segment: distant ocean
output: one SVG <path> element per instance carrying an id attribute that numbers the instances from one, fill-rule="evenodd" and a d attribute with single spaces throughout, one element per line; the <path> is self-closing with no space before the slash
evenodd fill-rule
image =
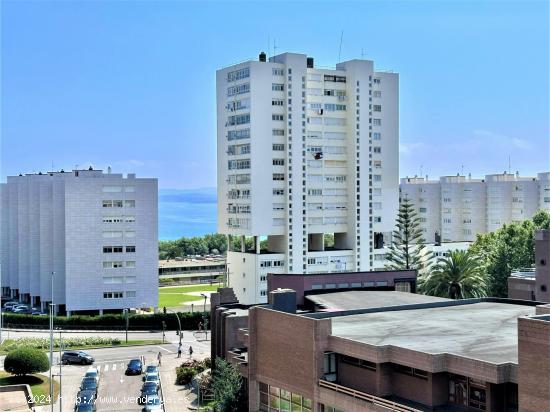
<path id="1" fill-rule="evenodd" d="M 177 239 L 183 236 L 187 237 L 200 236 L 210 233 L 216 233 L 217 229 L 217 199 L 216 188 L 206 188 L 202 189 L 185 190 L 167 189 L 163 189 L 159 190 L 159 240 L 168 240 Z"/>

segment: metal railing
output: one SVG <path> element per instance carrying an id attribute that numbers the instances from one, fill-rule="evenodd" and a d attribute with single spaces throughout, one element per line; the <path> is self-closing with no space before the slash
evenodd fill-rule
<path id="1" fill-rule="evenodd" d="M 413 408 L 391 401 L 362 392 L 343 386 L 330 382 L 323 380 L 319 380 L 319 386 L 353 397 L 353 398 L 362 400 L 371 404 L 381 406 L 387 408 L 392 411 L 399 412 L 421 412 L 423 411 Z"/>

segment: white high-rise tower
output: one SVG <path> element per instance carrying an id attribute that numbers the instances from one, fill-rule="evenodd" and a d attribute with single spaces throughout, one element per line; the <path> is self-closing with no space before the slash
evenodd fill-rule
<path id="1" fill-rule="evenodd" d="M 375 71 L 371 60 L 355 60 L 339 63 L 335 69 L 314 68 L 313 59 L 301 54 L 286 53 L 268 58 L 262 53 L 257 61 L 248 61 L 217 71 L 218 228 L 220 233 L 240 237 L 240 248 L 228 252 L 229 282 L 242 303 L 266 302 L 266 273 L 317 273 L 341 271 L 367 271 L 373 266 L 373 246 L 388 241 L 397 214 L 399 189 L 398 146 L 399 138 L 398 77 L 396 73 Z M 327 234 L 333 235 L 334 245 L 325 244 Z M 251 251 L 247 249 L 246 237 L 253 237 Z"/>

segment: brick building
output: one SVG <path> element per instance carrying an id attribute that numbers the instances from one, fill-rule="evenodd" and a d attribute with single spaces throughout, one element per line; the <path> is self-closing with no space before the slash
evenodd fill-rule
<path id="1" fill-rule="evenodd" d="M 212 297 L 212 356 L 223 356 L 238 367 L 248 388 L 249 410 L 254 411 L 418 411 L 546 411 L 550 406 L 550 322 L 549 309 L 538 302 L 488 298 L 456 301 L 391 290 L 339 290 L 310 294 L 287 289 L 272 290 L 268 305 L 246 306 L 239 305 L 230 289 L 223 289 Z M 306 305 L 297 308 L 296 303 L 302 297 Z M 304 310 L 308 302 L 312 303 L 313 310 Z"/>

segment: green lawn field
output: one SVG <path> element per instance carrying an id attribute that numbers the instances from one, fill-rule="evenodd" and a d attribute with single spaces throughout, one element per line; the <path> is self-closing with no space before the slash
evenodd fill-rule
<path id="1" fill-rule="evenodd" d="M 14 376 L 4 371 L 0 371 L 0 386 L 22 384 L 28 384 L 30 387 L 33 395 L 37 401 L 36 405 L 42 405 L 49 404 L 49 390 L 50 382 L 48 377 L 39 374 L 22 376 Z M 59 383 L 54 379 L 54 399 L 56 399 L 59 392 Z"/>
<path id="2" fill-rule="evenodd" d="M 171 308 L 189 304 L 189 302 L 195 302 L 200 305 L 205 300 L 197 293 L 208 292 L 215 292 L 222 284 L 212 284 L 214 285 L 205 284 L 203 285 L 175 286 L 176 287 L 159 287 L 159 308 L 161 309 L 164 307 Z M 193 295 L 189 293 L 193 291 Z"/>

